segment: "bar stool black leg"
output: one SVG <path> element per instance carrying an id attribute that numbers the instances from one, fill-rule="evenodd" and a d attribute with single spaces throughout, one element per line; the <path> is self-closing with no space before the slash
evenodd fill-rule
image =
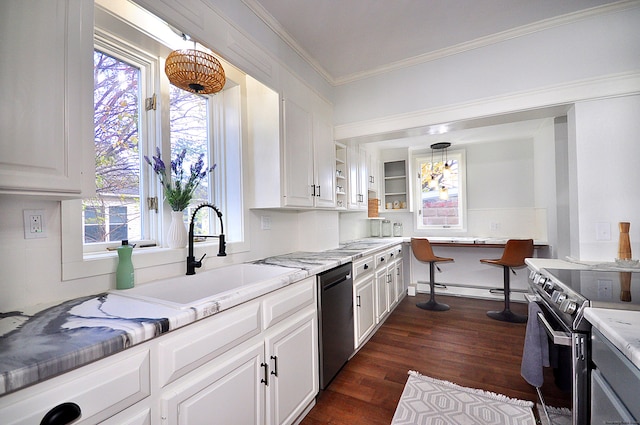
<path id="1" fill-rule="evenodd" d="M 416 306 L 422 309 L 434 311 L 446 311 L 450 309 L 448 305 L 443 303 L 439 303 L 435 301 L 435 263 L 430 261 L 430 301 L 422 303 L 417 303 Z"/>
<path id="2" fill-rule="evenodd" d="M 506 266 L 503 266 L 504 274 L 504 311 L 491 311 L 487 312 L 487 316 L 491 318 L 496 320 L 514 323 L 527 323 L 527 316 L 514 313 L 510 310 L 510 268 Z"/>

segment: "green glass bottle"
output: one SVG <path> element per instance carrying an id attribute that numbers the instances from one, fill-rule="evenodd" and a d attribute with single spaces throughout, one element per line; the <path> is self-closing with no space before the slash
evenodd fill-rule
<path id="1" fill-rule="evenodd" d="M 129 289 L 134 287 L 134 270 L 131 257 L 133 248 L 132 246 L 128 244 L 128 240 L 123 240 L 121 245 L 117 250 L 119 260 L 116 273 L 116 289 Z"/>

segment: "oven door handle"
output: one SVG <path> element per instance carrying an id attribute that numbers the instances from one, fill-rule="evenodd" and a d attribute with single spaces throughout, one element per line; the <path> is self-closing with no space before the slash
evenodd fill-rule
<path id="1" fill-rule="evenodd" d="M 542 324 L 546 332 L 549 336 L 555 345 L 567 346 L 571 346 L 571 335 L 567 333 L 553 330 L 551 326 L 544 316 L 542 312 L 538 312 L 537 314 L 539 322 Z"/>

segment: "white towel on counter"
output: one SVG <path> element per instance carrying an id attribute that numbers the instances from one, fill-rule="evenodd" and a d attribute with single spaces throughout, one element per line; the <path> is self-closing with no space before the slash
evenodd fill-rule
<path id="1" fill-rule="evenodd" d="M 549 350 L 547 334 L 538 319 L 538 312 L 542 311 L 536 302 L 530 302 L 528 309 L 528 318 L 525 337 L 521 367 L 521 374 L 526 381 L 531 385 L 535 387 L 541 387 L 544 381 L 543 372 L 543 367 L 549 367 Z"/>

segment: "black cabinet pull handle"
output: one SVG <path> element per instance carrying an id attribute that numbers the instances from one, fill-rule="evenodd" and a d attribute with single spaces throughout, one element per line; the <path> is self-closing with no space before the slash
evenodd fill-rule
<path id="1" fill-rule="evenodd" d="M 364 264 L 364 268 L 363 266 L 364 270 L 367 270 L 369 268 L 368 264 Z"/>
<path id="2" fill-rule="evenodd" d="M 261 363 L 261 367 L 264 367 L 264 379 L 261 379 L 261 383 L 264 383 L 266 387 L 267 386 L 269 385 L 269 377 L 268 364 L 266 363 Z"/>
<path id="3" fill-rule="evenodd" d="M 81 416 L 81 408 L 76 404 L 71 402 L 67 402 L 56 406 L 49 411 L 43 418 L 39 425 L 66 425 L 77 419 Z"/>
<path id="4" fill-rule="evenodd" d="M 278 377 L 278 361 L 277 356 L 270 356 L 270 359 L 274 360 L 274 370 L 270 373 L 276 377 Z"/>
<path id="5" fill-rule="evenodd" d="M 357 307 L 361 307 L 361 298 L 359 294 L 357 297 L 357 301 L 356 305 Z"/>

